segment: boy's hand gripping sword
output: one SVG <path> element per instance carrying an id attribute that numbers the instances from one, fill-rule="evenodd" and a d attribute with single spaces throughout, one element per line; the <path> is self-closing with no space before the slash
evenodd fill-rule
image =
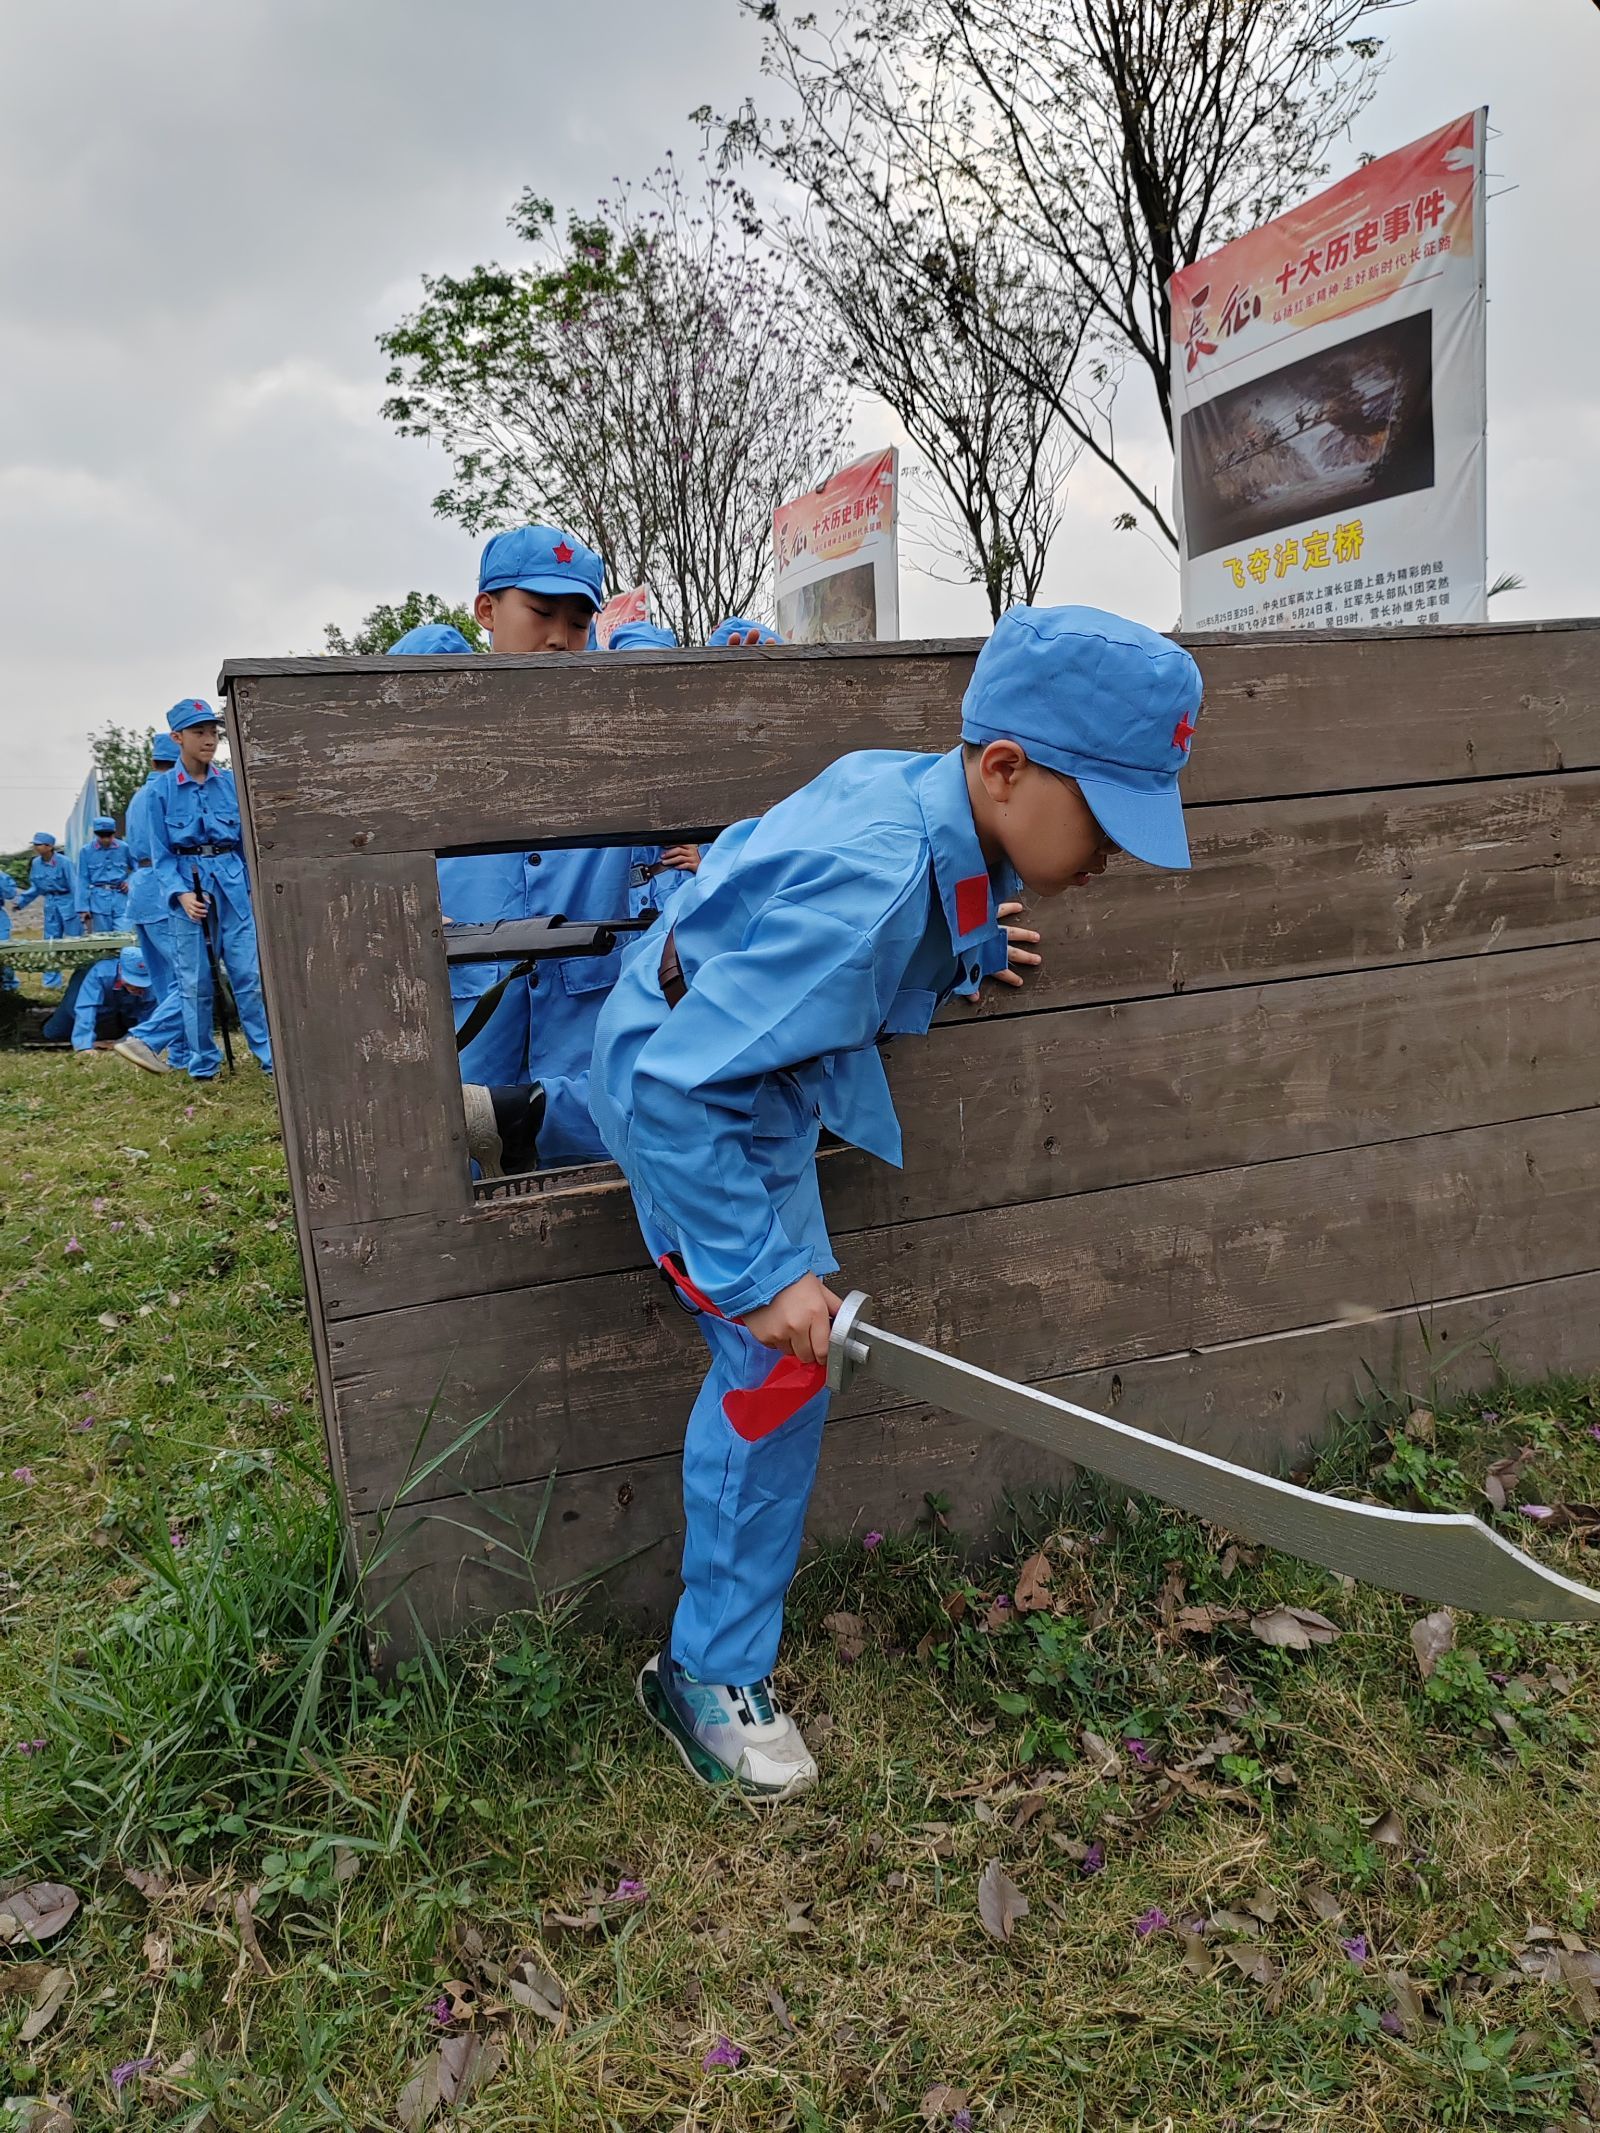
<path id="1" fill-rule="evenodd" d="M 1160 1437 L 932 1350 L 867 1322 L 873 1299 L 857 1290 L 849 1295 L 834 1320 L 826 1375 L 831 1390 L 842 1392 L 858 1370 L 902 1394 L 1024 1438 L 1061 1457 L 1258 1542 L 1376 1586 L 1483 1614 L 1525 1620 L 1600 1621 L 1600 1594 L 1547 1568 L 1470 1515 L 1412 1513 L 1318 1494 Z"/>

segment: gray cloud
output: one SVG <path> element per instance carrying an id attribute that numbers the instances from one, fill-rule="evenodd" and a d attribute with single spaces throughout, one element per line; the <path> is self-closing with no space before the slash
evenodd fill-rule
<path id="1" fill-rule="evenodd" d="M 323 627 L 415 586 L 461 592 L 472 582 L 476 545 L 430 515 L 440 462 L 382 425 L 376 332 L 412 301 L 419 273 L 513 251 L 504 213 L 524 183 L 574 205 L 696 142 L 684 114 L 705 99 L 725 107 L 757 83 L 758 42 L 731 0 L 618 0 L 580 16 L 515 0 L 232 0 L 221 9 L 190 0 L 57 0 L 0 17 L 0 630 L 6 775 L 0 782 L 0 849 L 60 820 L 87 766 L 86 730 L 106 719 L 149 724 L 179 694 L 209 692 L 222 657 L 317 649 Z M 1590 94 L 1600 56 L 1600 17 L 1570 0 L 1421 0 L 1389 21 L 1396 61 L 1354 147 L 1394 146 L 1487 97 L 1498 132 L 1490 162 L 1510 191 L 1490 213 L 1491 557 L 1530 581 L 1504 613 L 1579 612 L 1595 607 L 1589 508 L 1600 452 L 1600 397 L 1593 359 L 1600 305 L 1578 241 L 1597 185 Z M 1104 483 L 1080 471 L 1047 590 L 1171 622 L 1175 574 L 1144 541 L 1106 534 L 1117 501 Z M 982 627 L 982 601 L 908 573 L 902 610 L 908 634 Z M 1125 431 L 1163 482 L 1168 456 L 1148 410 L 1130 390 Z M 890 432 L 877 414 L 862 410 L 862 441 Z"/>

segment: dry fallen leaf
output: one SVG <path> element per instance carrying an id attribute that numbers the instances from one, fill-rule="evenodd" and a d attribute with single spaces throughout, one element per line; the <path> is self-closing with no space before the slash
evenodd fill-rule
<path id="1" fill-rule="evenodd" d="M 956 2114 L 968 2110 L 968 2091 L 940 2083 L 933 2086 L 925 2093 L 919 2106 L 920 2116 L 930 2125 L 947 2118 L 954 2118 Z"/>
<path id="2" fill-rule="evenodd" d="M 1046 1555 L 1040 1551 L 1031 1556 L 1022 1564 L 1013 1595 L 1014 1604 L 1017 1610 L 1024 1613 L 1048 1608 L 1051 1604 L 1051 1566 Z"/>
<path id="3" fill-rule="evenodd" d="M 1121 1757 L 1101 1735 L 1085 1728 L 1080 1734 L 1080 1745 L 1086 1758 L 1099 1776 L 1110 1777 L 1120 1772 L 1122 1765 Z"/>
<path id="4" fill-rule="evenodd" d="M 1560 1974 L 1567 1986 L 1581 2019 L 1591 2028 L 1600 2028 L 1600 1994 L 1587 1967 L 1573 1951 L 1562 1949 L 1557 1958 Z"/>
<path id="5" fill-rule="evenodd" d="M 1275 1922 L 1280 1912 L 1280 1903 L 1274 1894 L 1264 1886 L 1260 1886 L 1250 1897 L 1244 1899 L 1243 1908 L 1257 1919 L 1267 1924 Z"/>
<path id="6" fill-rule="evenodd" d="M 64 1930 L 79 1909 L 79 1897 L 63 1885 L 47 1882 L 39 1882 L 9 1890 L 0 1897 L 0 1946 L 43 1945 Z"/>
<path id="7" fill-rule="evenodd" d="M 1504 1511 L 1524 1474 L 1537 1457 L 1537 1446 L 1525 1445 L 1514 1454 L 1496 1461 L 1487 1469 L 1481 1492 L 1496 1511 Z"/>
<path id="8" fill-rule="evenodd" d="M 1404 1825 L 1397 1812 L 1391 1808 L 1370 1819 L 1367 1824 L 1368 1833 L 1375 1844 L 1393 1849 L 1402 1849 L 1406 1842 Z"/>
<path id="9" fill-rule="evenodd" d="M 790 1935 L 802 1936 L 815 1934 L 817 1927 L 810 1915 L 812 1906 L 810 1902 L 785 1901 L 785 1929 Z"/>
<path id="10" fill-rule="evenodd" d="M 1404 1434 L 1412 1441 L 1431 1447 L 1437 1443 L 1436 1419 L 1431 1410 L 1419 1408 L 1411 1412 L 1404 1426 Z"/>
<path id="11" fill-rule="evenodd" d="M 1200 1932 L 1190 1925 L 1184 1925 L 1179 1929 L 1184 1950 L 1183 1965 L 1185 1969 L 1202 1978 L 1210 1975 L 1216 1966 L 1217 1954 Z"/>
<path id="12" fill-rule="evenodd" d="M 560 1982 L 530 1955 L 521 1952 L 511 1960 L 504 1987 L 517 2004 L 534 2012 L 553 2024 L 561 2023 L 565 2008 L 565 1994 Z"/>
<path id="13" fill-rule="evenodd" d="M 1244 1745 L 1243 1737 L 1228 1731 L 1219 1731 L 1196 1755 L 1179 1765 L 1171 1766 L 1174 1771 L 1190 1773 L 1207 1768 L 1214 1764 L 1223 1756 L 1235 1753 Z"/>
<path id="14" fill-rule="evenodd" d="M 144 1936 L 142 1947 L 147 1975 L 152 1978 L 162 1978 L 171 1967 L 172 1945 L 168 1935 L 152 1931 Z"/>
<path id="15" fill-rule="evenodd" d="M 12 2113 L 13 2133 L 73 2133 L 74 2119 L 70 2105 L 63 2099 L 11 2097 L 4 2099 L 2 2107 Z"/>
<path id="16" fill-rule="evenodd" d="M 471 2030 L 459 2036 L 447 2038 L 425 2060 L 402 2091 L 395 2109 L 404 2133 L 419 2133 L 437 2110 L 459 2104 L 490 2079 L 504 2061 L 503 2047 Z"/>
<path id="17" fill-rule="evenodd" d="M 1323 1885 L 1312 1883 L 1304 1886 L 1302 1894 L 1308 1906 L 1319 1919 L 1331 1923 L 1343 1921 L 1344 1913 L 1343 1908 L 1335 1894 Z"/>
<path id="18" fill-rule="evenodd" d="M 333 1853 L 332 1878 L 337 1885 L 347 1883 L 355 1878 L 360 1871 L 363 1863 L 361 1854 L 350 1846 L 336 1842 Z"/>
<path id="19" fill-rule="evenodd" d="M 1264 1931 L 1260 1920 L 1244 1912 L 1230 1908 L 1219 1908 L 1210 1912 L 1208 1922 L 1212 1928 L 1235 1933 L 1252 1938 L 1259 1938 Z"/>
<path id="20" fill-rule="evenodd" d="M 823 1627 L 832 1635 L 839 1658 L 846 1664 L 853 1664 L 863 1656 L 867 1639 L 866 1623 L 859 1615 L 843 1612 L 836 1612 L 824 1617 Z"/>
<path id="21" fill-rule="evenodd" d="M 259 1975 L 272 1976 L 271 1966 L 260 1947 L 255 1931 L 254 1910 L 260 1895 L 260 1885 L 252 1885 L 237 1892 L 233 1898 L 232 1915 L 241 1946 L 251 1966 Z"/>
<path id="22" fill-rule="evenodd" d="M 1219 1949 L 1219 1954 L 1231 1962 L 1244 1975 L 1263 1987 L 1271 1987 L 1277 1983 L 1281 1974 L 1280 1966 L 1265 1947 L 1229 1945 Z"/>
<path id="23" fill-rule="evenodd" d="M 1404 1972 L 1390 1970 L 1386 1974 L 1388 1984 L 1395 2001 L 1395 2011 L 1408 2031 L 1420 2025 L 1425 2018 L 1423 2005 L 1417 1987 Z"/>
<path id="24" fill-rule="evenodd" d="M 1172 1626 L 1181 1633 L 1210 1634 L 1221 1624 L 1241 1622 L 1247 1618 L 1244 1610 L 1212 1603 L 1184 1606 L 1174 1616 Z"/>
<path id="25" fill-rule="evenodd" d="M 1411 1625 L 1410 1636 L 1421 1676 L 1425 1681 L 1432 1675 L 1441 1657 L 1455 1646 L 1455 1621 L 1449 1610 L 1441 1607 Z"/>
<path id="26" fill-rule="evenodd" d="M 113 1312 L 107 1311 L 98 1315 L 97 1323 L 107 1330 L 116 1330 L 119 1324 L 118 1316 Z"/>
<path id="27" fill-rule="evenodd" d="M 777 1987 L 769 1984 L 766 1989 L 769 2004 L 781 2029 L 789 2035 L 797 2035 L 797 2029 L 783 1996 Z"/>
<path id="28" fill-rule="evenodd" d="M 992 1939 L 1003 1944 L 1011 1939 L 1016 1923 L 1029 1913 L 1028 1901 L 996 1859 L 991 1859 L 984 1868 L 978 1884 L 977 1898 L 980 1921 Z"/>
<path id="29" fill-rule="evenodd" d="M 18 2031 L 17 2042 L 27 2044 L 37 2039 L 51 2023 L 64 2002 L 72 1985 L 71 1973 L 64 1966 L 47 1971 L 30 2010 Z"/>
<path id="30" fill-rule="evenodd" d="M 1280 1606 L 1251 1617 L 1249 1625 L 1252 1634 L 1268 1646 L 1294 1650 L 1309 1650 L 1315 1645 L 1330 1644 L 1342 1634 L 1338 1626 L 1316 1611 L 1286 1606 Z"/>

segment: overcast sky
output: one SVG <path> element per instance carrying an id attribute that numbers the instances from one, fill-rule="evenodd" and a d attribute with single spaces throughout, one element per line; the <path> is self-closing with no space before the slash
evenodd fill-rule
<path id="1" fill-rule="evenodd" d="M 733 0 L 607 0 L 576 13 L 528 0 L 0 0 L 0 729 L 0 851 L 61 823 L 88 765 L 87 730 L 106 721 L 150 726 L 179 695 L 211 694 L 222 658 L 320 650 L 321 632 L 415 586 L 461 596 L 473 584 L 477 544 L 430 514 L 443 462 L 380 422 L 381 367 L 373 336 L 415 300 L 419 275 L 516 253 L 503 218 L 524 184 L 568 206 L 699 144 L 685 114 L 703 101 L 725 109 L 757 84 L 758 41 Z M 1599 188 L 1600 15 L 1588 0 L 1419 0 L 1387 25 L 1394 56 L 1379 95 L 1333 174 L 1486 101 L 1491 105 L 1489 254 L 1490 566 L 1523 574 L 1527 592 L 1496 602 L 1496 616 L 1597 612 L 1595 494 L 1600 485 L 1600 295 L 1584 241 Z M 1166 627 L 1176 616 L 1176 570 L 1143 539 L 1108 531 L 1118 501 L 1105 479 L 1078 472 L 1045 595 L 1114 606 Z M 906 573 L 901 603 L 907 636 L 984 628 L 982 598 Z M 1130 389 L 1122 423 L 1149 479 L 1171 479 L 1152 409 Z M 859 424 L 862 447 L 893 434 L 867 409 Z"/>

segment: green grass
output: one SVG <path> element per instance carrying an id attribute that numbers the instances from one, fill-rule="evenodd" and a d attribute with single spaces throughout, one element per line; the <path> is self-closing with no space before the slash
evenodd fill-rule
<path id="1" fill-rule="evenodd" d="M 7 1531 L 0 1601 L 0 1872 L 68 1883 L 84 1907 L 39 1961 L 66 1967 L 72 1988 L 38 2040 L 17 2041 L 39 1975 L 0 1962 L 0 2095 L 69 2097 L 80 2128 L 391 2126 L 407 2075 L 446 2036 L 435 2009 L 472 2003 L 507 2056 L 456 2117 L 476 2128 L 914 2129 L 936 2084 L 962 2091 L 977 2128 L 1380 2129 L 1589 2124 L 1600 2086 L 1583 1994 L 1546 1951 L 1600 1946 L 1600 1838 L 1593 1807 L 1600 1676 L 1591 1632 L 1460 1621 L 1457 1648 L 1425 1686 L 1408 1635 L 1416 1609 L 1276 1556 L 1229 1562 L 1225 1538 L 1195 1522 L 1087 1489 L 1064 1507 L 1025 1506 L 1011 1568 L 980 1576 L 928 1534 L 817 1554 L 801 1570 L 783 1686 L 821 1750 L 825 1782 L 812 1801 L 766 1815 L 699 1793 L 646 1731 L 630 1696 L 640 1643 L 587 1631 L 563 1611 L 520 1616 L 379 1686 L 360 1667 L 321 1452 L 270 1089 L 253 1070 L 203 1091 L 95 1062 L 0 1056 L 0 1514 Z M 1491 1459 L 1533 1444 L 1521 1501 L 1600 1500 L 1597 1387 L 1505 1388 L 1406 1429 L 1412 1402 L 1376 1403 L 1333 1443 L 1321 1478 L 1411 1503 L 1470 1503 Z M 1240 1621 L 1180 1631 L 1177 1607 L 1317 1608 L 1344 1634 L 1305 1654 L 1268 1649 Z M 998 1859 L 1031 1906 L 1003 1947 L 979 1925 L 977 1885 Z M 566 1994 L 560 2025 L 512 2005 L 505 1966 L 526 1951 Z M 1226 1911 L 1202 1942 L 1271 1959 L 1267 1983 L 1187 1950 L 1178 1927 Z M 1052 1564 L 1048 1608 L 993 1608 L 1035 1546 Z M 1585 1552 L 1510 1515 L 1503 1525 L 1581 1577 Z M 1392 2036 L 1393 1973 L 1411 1981 L 1423 2010 Z M 850 1663 L 827 1621 L 859 1616 L 865 1649 Z M 719 2037 L 744 2054 L 738 2068 L 702 2068 Z M 111 2069 L 149 2056 L 157 2065 L 115 2092 Z M 1118 1752 L 1103 1775 L 1085 1729 Z"/>

